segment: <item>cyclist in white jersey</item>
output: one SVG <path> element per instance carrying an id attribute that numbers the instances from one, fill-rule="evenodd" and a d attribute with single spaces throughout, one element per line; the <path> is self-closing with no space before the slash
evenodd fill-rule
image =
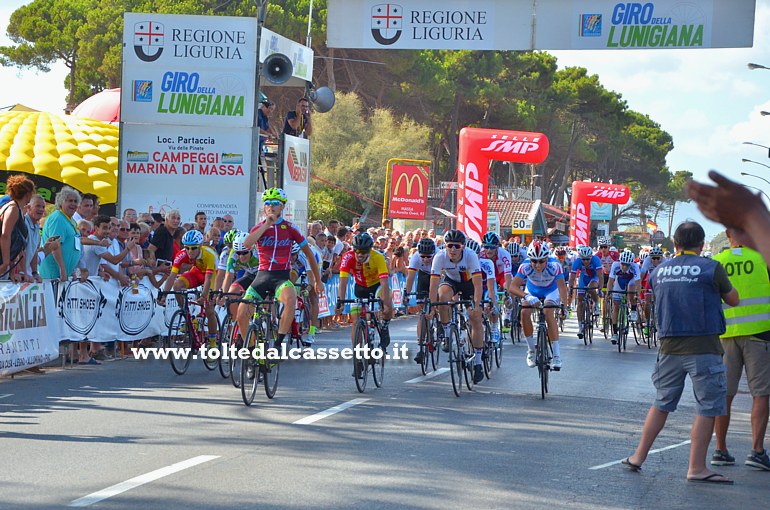
<path id="1" fill-rule="evenodd" d="M 493 335 L 493 339 L 496 343 L 500 342 L 499 328 L 497 324 L 498 322 L 498 308 L 496 302 L 497 290 L 497 286 L 495 278 L 495 267 L 492 261 L 481 256 L 482 247 L 473 239 L 467 239 L 466 244 L 466 248 L 470 248 L 478 255 L 480 255 L 479 261 L 482 275 L 483 299 L 487 299 L 491 302 L 485 306 L 490 322 L 490 328 L 492 332 L 497 331 L 497 337 Z"/>
<path id="2" fill-rule="evenodd" d="M 528 259 L 523 262 L 513 280 L 512 287 L 513 294 L 522 298 L 530 306 L 539 307 L 543 298 L 545 305 L 567 304 L 568 299 L 568 292 L 561 264 L 558 260 L 550 256 L 550 250 L 545 242 L 533 241 L 527 249 Z M 562 361 L 560 356 L 559 333 L 554 308 L 545 310 L 548 332 L 554 355 L 551 368 L 558 371 L 562 366 Z M 527 362 L 528 367 L 535 367 L 535 355 L 536 341 L 533 336 L 533 327 L 531 314 L 529 309 L 522 309 L 521 317 L 522 327 L 528 345 Z M 520 288 L 526 283 L 525 290 Z"/>
<path id="3" fill-rule="evenodd" d="M 630 321 L 633 322 L 637 320 L 636 311 L 636 298 L 639 291 L 641 276 L 639 267 L 634 260 L 634 254 L 629 251 L 624 251 L 620 256 L 618 261 L 614 262 L 610 271 L 607 287 L 609 291 L 628 291 L 627 298 L 631 308 Z M 617 325 L 619 310 L 619 305 L 622 298 L 621 294 L 612 293 L 608 292 L 606 300 L 611 299 L 613 304 L 612 309 L 612 327 L 613 333 L 611 339 L 613 345 L 617 343 L 618 339 Z"/>
<path id="4" fill-rule="evenodd" d="M 430 301 L 434 302 L 439 301 L 443 302 L 450 301 L 457 295 L 464 299 L 472 301 L 472 308 L 468 310 L 468 314 L 472 332 L 471 343 L 475 349 L 474 370 L 474 384 L 482 381 L 484 377 L 482 363 L 483 341 L 482 314 L 481 303 L 483 294 L 481 270 L 478 256 L 470 249 L 465 247 L 466 237 L 464 233 L 458 230 L 449 230 L 444 237 L 446 250 L 440 251 L 434 257 L 431 270 Z M 449 336 L 450 309 L 446 305 L 437 307 L 442 327 L 439 332 L 446 340 Z M 435 310 L 431 309 L 429 313 L 429 318 L 433 318 Z M 448 346 L 445 339 L 444 348 L 448 351 Z"/>
<path id="5" fill-rule="evenodd" d="M 430 280 L 432 264 L 436 251 L 436 245 L 432 238 L 422 238 L 418 244 L 416 252 L 410 257 L 408 267 L 408 272 L 405 289 L 410 293 L 417 278 L 417 285 L 415 292 L 417 299 L 417 305 L 420 311 L 423 305 L 422 301 L 428 297 L 430 286 Z M 421 365 L 423 358 L 423 351 L 418 349 L 418 353 L 415 357 L 415 362 Z M 422 336 L 422 321 L 418 321 L 417 334 L 418 344 Z"/>
<path id="6" fill-rule="evenodd" d="M 511 270 L 512 266 L 511 255 L 506 249 L 502 248 L 500 239 L 495 232 L 490 231 L 485 234 L 482 239 L 482 245 L 483 251 L 480 255 L 480 259 L 486 259 L 493 263 L 495 285 L 505 291 L 508 291 L 512 281 L 512 277 Z M 500 336 L 497 306 L 494 306 L 490 317 L 492 338 L 496 342 L 500 341 Z M 490 296 L 490 300 L 496 301 L 496 293 Z"/>

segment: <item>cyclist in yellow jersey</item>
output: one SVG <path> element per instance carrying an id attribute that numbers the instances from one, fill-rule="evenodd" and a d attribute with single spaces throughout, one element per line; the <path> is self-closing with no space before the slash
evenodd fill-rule
<path id="1" fill-rule="evenodd" d="M 216 285 L 216 276 L 217 256 L 213 249 L 207 246 L 202 246 L 203 234 L 197 230 L 190 230 L 183 235 L 182 242 L 184 248 L 174 260 L 170 275 L 164 285 L 163 291 L 168 291 L 173 287 L 174 292 L 197 287 L 202 285 L 201 296 L 199 304 L 205 308 L 208 325 L 209 347 L 216 347 L 217 327 L 218 323 L 214 308 L 214 303 L 208 300 L 209 292 Z M 193 266 L 187 271 L 179 276 L 179 272 L 183 264 Z M 183 296 L 175 295 L 181 309 L 184 302 Z M 163 305 L 165 300 L 159 297 L 158 302 Z"/>
<path id="2" fill-rule="evenodd" d="M 367 233 L 360 233 L 355 236 L 352 243 L 353 250 L 348 252 L 344 255 L 340 269 L 340 280 L 337 307 L 337 313 L 343 307 L 340 301 L 346 298 L 348 279 L 352 273 L 355 283 L 354 292 L 356 297 L 364 298 L 377 293 L 383 302 L 382 310 L 381 337 L 380 345 L 384 351 L 390 343 L 389 328 L 389 322 L 392 316 L 392 302 L 387 264 L 383 255 L 372 249 L 374 242 L 371 236 Z M 355 325 L 361 308 L 351 307 L 351 317 Z M 355 326 L 351 330 L 351 340 L 355 347 Z"/>

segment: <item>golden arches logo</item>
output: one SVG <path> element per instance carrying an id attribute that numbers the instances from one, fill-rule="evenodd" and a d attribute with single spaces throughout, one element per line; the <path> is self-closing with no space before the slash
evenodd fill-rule
<path id="1" fill-rule="evenodd" d="M 411 174 L 411 176 L 404 172 L 398 178 L 395 183 L 393 190 L 393 195 L 404 196 L 412 196 L 412 188 L 413 190 L 415 179 L 419 186 L 419 197 L 424 197 L 425 193 L 423 181 L 418 173 Z M 398 193 L 399 187 L 404 180 L 406 183 L 405 188 L 406 194 L 404 195 Z"/>

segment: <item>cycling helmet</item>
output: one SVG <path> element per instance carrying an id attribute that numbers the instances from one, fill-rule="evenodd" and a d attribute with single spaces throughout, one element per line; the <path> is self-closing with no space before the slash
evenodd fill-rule
<path id="1" fill-rule="evenodd" d="M 663 251 L 661 247 L 659 246 L 655 246 L 650 249 L 649 254 L 651 256 L 663 256 Z"/>
<path id="2" fill-rule="evenodd" d="M 472 239 L 468 239 L 465 244 L 465 247 L 468 248 L 472 249 L 477 255 L 479 254 L 481 250 L 481 246 L 476 241 Z"/>
<path id="3" fill-rule="evenodd" d="M 620 255 L 619 259 L 621 264 L 630 264 L 634 262 L 635 257 L 632 251 L 623 251 Z"/>
<path id="4" fill-rule="evenodd" d="M 285 192 L 282 188 L 273 187 L 265 190 L 262 195 L 262 201 L 264 202 L 268 200 L 278 200 L 285 204 L 287 201 L 287 196 Z"/>
<path id="5" fill-rule="evenodd" d="M 598 245 L 601 246 L 609 246 L 611 243 L 610 238 L 606 236 L 600 236 L 598 239 Z"/>
<path id="6" fill-rule="evenodd" d="M 482 239 L 481 244 L 485 246 L 489 245 L 500 246 L 501 242 L 499 237 L 494 231 L 490 231 L 485 233 Z"/>
<path id="7" fill-rule="evenodd" d="M 527 250 L 527 255 L 530 259 L 539 260 L 543 259 L 548 258 L 551 254 L 547 244 L 541 241 L 534 240 L 529 246 Z"/>
<path id="8" fill-rule="evenodd" d="M 236 236 L 239 232 L 237 229 L 233 229 L 225 233 L 223 240 L 225 244 L 232 245 L 233 242 Z"/>
<path id="9" fill-rule="evenodd" d="M 291 254 L 294 255 L 298 254 L 301 250 L 301 249 L 298 243 L 294 242 L 296 243 L 293 243 L 291 251 Z"/>
<path id="10" fill-rule="evenodd" d="M 249 234 L 245 232 L 239 232 L 233 239 L 233 252 L 245 251 L 249 249 L 245 245 L 245 241 Z"/>
<path id="11" fill-rule="evenodd" d="M 566 249 L 563 247 L 558 247 L 555 252 L 557 257 L 566 257 L 567 253 Z"/>
<path id="12" fill-rule="evenodd" d="M 464 245 L 466 244 L 466 237 L 464 233 L 459 230 L 454 229 L 448 231 L 444 236 L 445 243 L 458 243 Z"/>
<path id="13" fill-rule="evenodd" d="M 611 252 L 616 252 L 617 254 L 618 250 L 616 247 L 612 246 L 611 246 L 609 250 Z"/>
<path id="14" fill-rule="evenodd" d="M 591 258 L 593 255 L 593 251 L 591 247 L 589 246 L 580 246 L 578 249 L 578 253 L 580 258 L 583 259 Z"/>
<path id="15" fill-rule="evenodd" d="M 418 251 L 421 256 L 431 256 L 435 254 L 436 250 L 436 246 L 434 241 L 430 238 L 422 238 L 418 244 Z"/>
<path id="16" fill-rule="evenodd" d="M 513 241 L 507 244 L 506 248 L 507 250 L 512 257 L 518 257 L 520 254 L 520 246 L 517 242 Z"/>
<path id="17" fill-rule="evenodd" d="M 642 250 L 641 252 L 640 250 L 639 257 L 640 261 L 644 261 L 649 255 L 649 254 L 646 250 Z"/>
<path id="18" fill-rule="evenodd" d="M 352 244 L 352 248 L 355 250 L 371 250 L 373 246 L 374 242 L 371 236 L 367 233 L 361 233 L 356 235 L 353 239 Z"/>
<path id="19" fill-rule="evenodd" d="M 189 231 L 188 231 L 183 235 L 182 240 L 182 244 L 186 246 L 195 245 L 200 245 L 203 243 L 204 237 L 200 231 L 194 229 Z"/>
<path id="20" fill-rule="evenodd" d="M 704 251 L 702 254 L 703 257 L 706 258 L 712 258 L 713 255 L 711 251 Z"/>

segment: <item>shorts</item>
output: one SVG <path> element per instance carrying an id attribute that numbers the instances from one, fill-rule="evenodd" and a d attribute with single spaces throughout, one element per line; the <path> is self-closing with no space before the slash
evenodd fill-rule
<path id="1" fill-rule="evenodd" d="M 244 275 L 234 281 L 232 285 L 238 285 L 242 291 L 247 289 L 252 283 L 257 273 L 244 273 Z"/>
<path id="2" fill-rule="evenodd" d="M 720 340 L 725 352 L 723 358 L 727 371 L 727 396 L 733 396 L 737 394 L 739 382 L 744 368 L 746 373 L 748 387 L 752 397 L 770 396 L 770 342 L 763 341 L 750 336 L 740 336 Z"/>
<path id="3" fill-rule="evenodd" d="M 560 304 L 560 295 L 559 291 L 558 286 L 554 285 L 547 287 L 531 287 L 528 285 L 525 290 L 526 297 L 533 296 L 542 299 L 546 301 L 550 301 L 555 304 Z"/>
<path id="4" fill-rule="evenodd" d="M 190 270 L 180 275 L 179 278 L 185 281 L 188 289 L 199 287 L 203 284 L 205 280 L 205 275 L 197 267 L 193 266 Z M 212 280 L 212 289 L 214 283 Z"/>
<path id="5" fill-rule="evenodd" d="M 657 391 L 654 407 L 663 412 L 675 412 L 685 386 L 685 378 L 689 373 L 696 402 L 696 411 L 698 415 L 708 417 L 722 416 L 726 414 L 726 401 L 727 389 L 725 367 L 721 355 L 715 354 L 681 355 L 673 355 L 659 354 L 652 376 L 652 381 Z"/>
<path id="6" fill-rule="evenodd" d="M 418 271 L 417 276 L 416 297 L 418 301 L 423 301 L 428 297 L 430 286 L 430 274 Z"/>
<path id="7" fill-rule="evenodd" d="M 593 282 L 597 282 L 598 287 L 598 274 L 596 274 L 592 277 L 587 277 L 582 271 L 578 281 L 578 288 L 585 288 L 589 286 Z M 577 294 L 580 296 L 585 292 L 581 289 L 577 290 Z"/>
<path id="8" fill-rule="evenodd" d="M 618 279 L 614 281 L 613 291 L 618 292 L 625 291 L 630 284 L 631 280 L 624 280 Z M 612 300 L 620 302 L 622 299 L 622 294 L 612 293 Z"/>
<path id="9" fill-rule="evenodd" d="M 379 297 L 380 291 L 380 281 L 374 285 L 367 287 L 356 284 L 354 286 L 354 293 L 355 297 L 361 299 L 365 299 L 371 296 Z M 356 304 L 351 304 L 350 313 L 353 314 L 359 314 L 362 308 Z"/>
<path id="10" fill-rule="evenodd" d="M 462 282 L 458 282 L 452 279 L 444 277 L 440 284 L 441 285 L 446 285 L 451 287 L 455 295 L 461 295 L 462 298 L 466 300 L 474 300 L 474 286 L 472 281 Z"/>
<path id="11" fill-rule="evenodd" d="M 245 293 L 244 299 L 265 299 L 268 294 L 279 295 L 282 289 L 286 286 L 291 286 L 293 289 L 293 285 L 289 279 L 290 273 L 289 269 L 280 271 L 258 271 L 255 277 Z"/>

